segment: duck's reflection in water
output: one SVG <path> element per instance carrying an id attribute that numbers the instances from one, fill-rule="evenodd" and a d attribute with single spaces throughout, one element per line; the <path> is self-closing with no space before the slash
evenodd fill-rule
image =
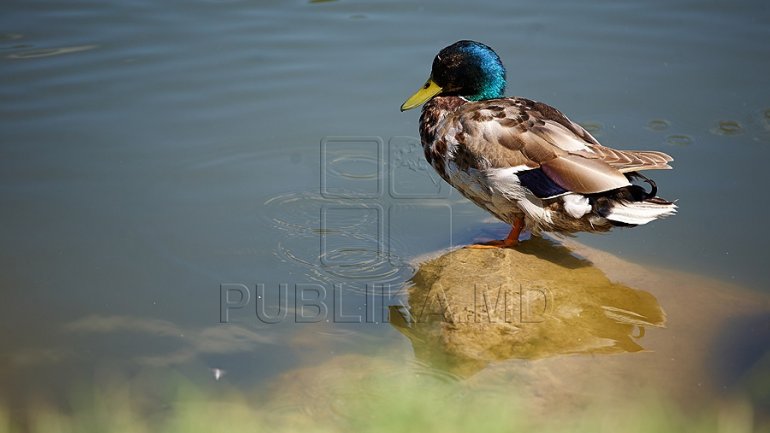
<path id="1" fill-rule="evenodd" d="M 573 255 L 571 250 L 546 239 L 533 238 L 516 249 L 485 250 L 459 249 L 423 263 L 413 278 L 408 297 L 409 309 L 391 307 L 390 323 L 410 339 L 418 359 L 432 366 L 465 378 L 482 369 L 490 362 L 514 358 L 533 359 L 565 354 L 607 354 L 644 351 L 643 340 L 646 327 L 664 327 L 665 314 L 655 297 L 650 293 L 612 282 L 590 262 Z"/>

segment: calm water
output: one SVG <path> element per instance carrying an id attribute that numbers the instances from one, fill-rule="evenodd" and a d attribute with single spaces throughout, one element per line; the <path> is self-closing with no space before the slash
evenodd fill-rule
<path id="1" fill-rule="evenodd" d="M 442 47 L 465 37 L 494 46 L 508 68 L 508 93 L 549 102 L 586 126 L 607 146 L 662 150 L 675 157 L 674 171 L 653 173 L 663 197 L 680 200 L 680 214 L 666 221 L 609 235 L 580 235 L 580 241 L 644 265 L 665 267 L 733 282 L 770 294 L 765 219 L 770 212 L 764 164 L 770 156 L 770 4 L 760 1 L 506 2 L 391 2 L 109 1 L 50 2 L 5 0 L 0 5 L 0 278 L 2 290 L 0 309 L 0 387 L 7 400 L 22 401 L 34 393 L 63 392 L 106 369 L 178 371 L 212 385 L 211 367 L 227 370 L 226 379 L 243 387 L 266 384 L 280 373 L 346 352 L 377 353 L 381 346 L 408 354 L 411 348 L 397 329 L 381 323 L 380 307 L 397 299 L 377 296 L 375 305 L 365 303 L 368 283 L 388 283 L 395 291 L 415 273 L 408 261 L 421 254 L 507 230 L 452 192 L 426 167 L 416 143 L 418 111 L 399 113 L 398 106 L 426 79 L 433 56 Z M 259 322 L 253 312 L 259 283 L 273 299 L 280 283 L 326 289 L 329 306 L 337 283 L 346 314 L 360 315 L 365 323 L 295 324 L 290 318 L 272 326 Z M 243 283 L 252 291 L 249 308 L 231 311 L 231 324 L 220 324 L 220 284 Z"/>

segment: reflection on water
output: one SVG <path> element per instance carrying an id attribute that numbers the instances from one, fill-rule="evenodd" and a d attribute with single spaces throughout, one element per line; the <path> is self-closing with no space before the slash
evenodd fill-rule
<path id="1" fill-rule="evenodd" d="M 641 351 L 646 328 L 664 326 L 665 315 L 656 298 L 648 292 L 612 282 L 589 261 L 576 257 L 569 249 L 542 238 L 533 238 L 514 250 L 456 250 L 422 264 L 412 279 L 413 285 L 409 290 L 409 307 L 407 311 L 391 306 L 391 323 L 410 339 L 418 359 L 461 376 L 468 376 L 480 370 L 489 362 L 514 358 L 534 359 L 563 354 L 605 354 Z"/>
<path id="2" fill-rule="evenodd" d="M 89 346 L 95 344 L 112 347 L 125 352 L 123 361 L 143 366 L 158 367 L 166 367 L 190 362 L 203 355 L 217 355 L 250 352 L 263 345 L 273 345 L 278 343 L 275 335 L 259 332 L 237 325 L 207 327 L 199 329 L 182 327 L 169 321 L 125 316 L 92 315 L 64 324 L 61 328 L 62 336 L 88 341 Z M 67 344 L 53 344 L 48 347 L 32 348 L 18 351 L 10 356 L 10 362 L 15 367 L 21 367 L 39 365 L 48 366 L 65 361 L 84 362 L 83 355 Z M 138 338 L 144 342 L 141 348 L 134 347 L 130 342 Z"/>

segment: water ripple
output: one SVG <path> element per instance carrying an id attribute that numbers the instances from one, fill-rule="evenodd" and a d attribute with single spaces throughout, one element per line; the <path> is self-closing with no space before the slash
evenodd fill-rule
<path id="1" fill-rule="evenodd" d="M 8 41 L 15 41 L 23 38 L 23 35 L 19 33 L 2 33 L 4 34 L 0 34 L 0 43 L 2 43 Z"/>
<path id="2" fill-rule="evenodd" d="M 273 197 L 265 202 L 266 211 L 263 216 L 267 224 L 284 233 L 273 254 L 282 262 L 293 263 L 305 269 L 306 275 L 315 281 L 326 284 L 345 283 L 346 290 L 359 293 L 366 293 L 368 284 L 402 284 L 415 272 L 411 266 L 389 256 L 382 229 L 383 212 L 377 204 L 341 199 L 328 199 L 313 193 L 290 193 Z"/>
<path id="3" fill-rule="evenodd" d="M 677 146 L 686 146 L 691 144 L 695 141 L 691 136 L 682 134 L 676 134 L 666 137 L 666 143 Z"/>
<path id="4" fill-rule="evenodd" d="M 742 134 L 743 128 L 741 124 L 737 121 L 731 120 L 722 120 L 724 121 L 719 121 L 717 126 L 711 129 L 711 133 L 718 135 L 724 135 L 729 136 Z"/>
<path id="5" fill-rule="evenodd" d="M 11 54 L 5 57 L 11 59 L 32 59 L 74 53 L 91 50 L 97 48 L 99 45 L 79 45 L 81 46 L 76 46 L 52 48 L 37 49 Z"/>
<path id="6" fill-rule="evenodd" d="M 351 156 L 345 155 L 333 159 L 328 162 L 328 168 L 329 172 L 337 175 L 351 179 L 377 179 L 378 175 L 377 167 L 379 162 L 376 158 L 366 155 L 359 155 Z"/>
<path id="7" fill-rule="evenodd" d="M 397 280 L 401 272 L 401 266 L 393 266 L 385 253 L 381 251 L 368 250 L 363 248 L 340 248 L 322 253 L 320 258 L 324 272 L 330 275 L 353 281 L 390 282 Z"/>
<path id="8" fill-rule="evenodd" d="M 649 120 L 647 127 L 649 129 L 653 131 L 662 131 L 667 130 L 670 126 L 670 122 L 662 119 L 654 119 L 650 121 Z"/>

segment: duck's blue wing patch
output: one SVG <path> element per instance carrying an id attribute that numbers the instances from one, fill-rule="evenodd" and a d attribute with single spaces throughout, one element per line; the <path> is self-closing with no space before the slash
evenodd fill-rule
<path id="1" fill-rule="evenodd" d="M 521 185 L 530 190 L 537 198 L 548 198 L 561 195 L 567 193 L 568 191 L 557 184 L 552 180 L 539 168 L 516 173 L 519 179 Z"/>

